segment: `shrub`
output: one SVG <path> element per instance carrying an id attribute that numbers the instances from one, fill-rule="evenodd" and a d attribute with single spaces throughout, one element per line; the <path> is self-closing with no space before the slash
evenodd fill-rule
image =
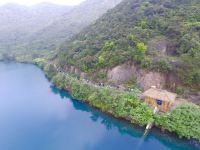
<path id="1" fill-rule="evenodd" d="M 176 88 L 176 93 L 179 95 L 183 95 L 184 93 L 184 88 L 179 86 L 177 87 Z"/>
<path id="2" fill-rule="evenodd" d="M 178 133 L 179 137 L 185 137 L 189 139 L 193 138 L 195 139 L 199 139 L 200 141 L 200 125 L 199 127 L 200 121 L 200 107 L 194 104 L 186 103 L 188 104 L 184 104 L 175 109 L 170 112 L 160 116 L 161 115 L 157 116 L 156 120 L 156 124 L 157 126 L 161 126 L 172 132 Z"/>
<path id="3" fill-rule="evenodd" d="M 47 64 L 46 66 L 45 64 L 44 70 L 48 78 L 53 78 L 57 73 L 57 71 L 55 67 L 51 64 Z"/>

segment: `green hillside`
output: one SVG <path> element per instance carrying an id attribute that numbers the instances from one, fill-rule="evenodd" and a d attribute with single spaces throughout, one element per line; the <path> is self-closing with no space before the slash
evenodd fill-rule
<path id="1" fill-rule="evenodd" d="M 27 44 L 28 49 L 33 49 L 42 50 L 46 49 L 47 50 L 52 50 L 56 49 L 59 45 L 68 39 L 81 31 L 81 30 L 89 25 L 99 18 L 102 14 L 106 13 L 107 11 L 108 10 L 116 6 L 122 0 L 87 0 L 78 5 L 71 8 L 69 12 L 64 13 L 59 17 L 52 23 L 48 25 L 44 28 L 38 31 L 34 34 L 28 39 L 29 41 Z"/>
<path id="2" fill-rule="evenodd" d="M 53 22 L 64 13 L 66 13 L 72 8 L 67 6 L 63 6 L 47 3 L 43 3 L 33 6 L 30 7 L 16 4 L 10 4 L 12 3 L 8 4 L 7 4 L 0 6 L 0 21 L 1 19 L 0 28 L 0 50 L 9 50 L 22 49 L 24 48 L 22 43 L 23 43 L 27 42 L 28 38 L 36 32 L 44 28 Z"/>
<path id="3" fill-rule="evenodd" d="M 89 25 L 103 14 L 109 9 L 117 5 L 122 0 L 87 0 L 76 6 L 65 6 L 48 3 L 42 3 L 32 6 L 24 6 L 16 4 L 7 4 L 0 6 L 0 21 L 1 19 L 0 28 L 0 51 L 7 51 L 9 55 L 12 50 L 12 54 L 17 54 L 20 50 L 24 55 L 27 51 L 40 50 L 45 50 L 49 51 L 51 50 L 55 50 L 59 44 L 60 44 L 70 37 L 81 31 L 85 27 Z"/>
<path id="4" fill-rule="evenodd" d="M 108 12 L 92 25 L 83 30 L 83 31 L 66 42 L 60 47 L 60 51 L 58 55 L 58 59 L 61 66 L 65 64 L 70 64 L 75 66 L 86 72 L 94 72 L 103 68 L 110 68 L 128 61 L 132 61 L 139 65 L 139 67 L 166 73 L 173 72 L 177 75 L 184 85 L 199 89 L 200 85 L 200 7 L 200 1 L 196 0 L 125 0 L 113 9 Z"/>

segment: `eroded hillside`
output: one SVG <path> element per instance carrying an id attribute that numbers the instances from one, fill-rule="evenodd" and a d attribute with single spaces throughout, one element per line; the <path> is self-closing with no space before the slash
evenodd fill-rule
<path id="1" fill-rule="evenodd" d="M 103 70 L 107 70 L 130 61 L 140 68 L 140 69 L 152 71 L 167 75 L 172 74 L 174 79 L 176 79 L 174 91 L 183 94 L 186 89 L 193 89 L 193 92 L 197 92 L 200 87 L 200 29 L 200 2 L 197 0 L 124 0 L 124 1 L 97 20 L 96 23 L 88 27 L 61 46 L 59 54 L 57 58 L 61 66 L 67 64 L 75 66 L 84 72 L 91 74 L 98 73 L 101 74 L 96 76 L 108 80 L 107 73 L 100 71 Z M 170 79 L 170 76 L 165 77 Z"/>

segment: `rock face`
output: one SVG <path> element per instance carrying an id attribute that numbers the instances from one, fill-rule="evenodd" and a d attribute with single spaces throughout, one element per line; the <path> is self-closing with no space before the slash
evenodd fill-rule
<path id="1" fill-rule="evenodd" d="M 173 73 L 170 73 L 166 74 L 158 72 L 141 69 L 136 65 L 134 63 L 128 62 L 127 63 L 117 66 L 112 69 L 108 70 L 102 70 L 100 71 L 107 72 L 107 82 L 119 86 L 123 86 L 122 84 L 130 80 L 135 79 L 138 85 L 144 90 L 151 88 L 151 86 L 155 86 L 162 89 L 165 88 L 169 89 L 171 91 L 175 92 L 176 90 L 177 85 L 181 85 L 181 82 L 177 76 Z M 74 66 L 69 65 L 65 65 L 63 69 L 60 70 L 72 74 L 74 74 L 82 78 L 86 79 L 92 74 L 88 74 L 86 73 L 81 71 L 81 70 Z M 200 92 L 196 92 L 198 93 L 188 93 L 186 97 L 188 100 L 196 104 L 200 105 Z M 91 76 L 95 77 L 95 73 Z M 99 82 L 100 84 L 99 80 L 94 82 Z"/>
<path id="2" fill-rule="evenodd" d="M 166 82 L 166 75 L 158 72 L 143 70 L 138 68 L 138 67 L 131 63 L 128 63 L 121 65 L 114 68 L 108 71 L 108 81 L 113 83 L 120 84 L 121 84 L 134 78 L 136 79 L 137 83 L 141 88 L 145 90 L 150 88 L 151 86 L 155 86 L 159 88 L 163 88 L 165 86 Z"/>
<path id="3" fill-rule="evenodd" d="M 146 90 L 150 88 L 151 86 L 155 86 L 159 88 L 162 88 L 167 87 L 172 90 L 174 91 L 177 83 L 179 82 L 179 80 L 175 78 L 175 76 L 171 74 L 165 74 L 153 71 L 149 71 L 147 70 L 141 69 L 134 64 L 135 63 L 128 62 L 127 63 L 114 67 L 114 68 L 107 71 L 107 76 L 108 82 L 118 85 L 122 84 L 130 80 L 135 79 L 136 79 L 137 84 L 144 90 Z M 81 72 L 81 70 L 73 66 L 67 65 L 63 68 L 64 70 L 62 71 L 67 72 L 73 74 L 74 74 L 83 78 L 87 79 L 88 75 L 87 73 Z"/>
<path id="4" fill-rule="evenodd" d="M 71 74 L 74 74 L 81 77 L 82 78 L 86 78 L 87 76 L 87 74 L 83 72 L 82 73 L 80 69 L 75 67 L 76 66 L 65 65 L 64 68 L 64 70 L 62 71 L 67 72 Z"/>
<path id="5" fill-rule="evenodd" d="M 159 88 L 163 88 L 164 87 L 166 82 L 165 77 L 165 75 L 161 73 L 155 72 L 151 72 L 140 70 L 137 73 L 136 71 L 136 76 L 138 85 L 143 89 L 146 90 L 150 88 L 151 86 L 155 86 Z"/>
<path id="6" fill-rule="evenodd" d="M 136 73 L 136 69 L 134 65 L 128 64 L 125 64 L 118 66 L 114 68 L 113 69 L 108 71 L 108 80 L 112 82 L 118 83 L 122 83 L 129 80 L 134 77 L 135 73 Z"/>
<path id="7" fill-rule="evenodd" d="M 73 66 L 67 65 L 65 65 L 64 68 L 64 70 L 62 71 L 67 72 L 72 74 L 76 74 L 78 70 Z"/>

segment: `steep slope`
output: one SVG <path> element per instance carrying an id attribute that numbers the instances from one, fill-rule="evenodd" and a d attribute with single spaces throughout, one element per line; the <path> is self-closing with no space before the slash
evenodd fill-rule
<path id="1" fill-rule="evenodd" d="M 62 67 L 64 64 L 73 65 L 85 72 L 94 72 L 103 69 L 108 69 L 129 61 L 133 62 L 141 68 L 154 71 L 173 74 L 180 79 L 181 85 L 198 89 L 200 88 L 200 22 L 200 1 L 196 0 L 125 0 L 118 5 L 118 6 L 111 10 L 102 17 L 96 21 L 96 23 L 88 27 L 83 31 L 65 43 L 60 47 L 60 51 L 58 55 L 58 59 Z"/>
<path id="2" fill-rule="evenodd" d="M 0 7 L 0 44 L 0 48 L 3 49 L 7 48 L 8 49 L 14 45 L 21 43 L 27 40 L 27 38 L 39 30 L 46 27 L 47 26 L 52 23 L 59 17 L 64 13 L 67 13 L 70 9 L 70 7 L 66 6 L 61 6 L 48 3 L 42 3 L 32 7 L 28 7 L 20 5 L 14 4 L 7 4 Z"/>
<path id="3" fill-rule="evenodd" d="M 87 0 L 85 1 L 79 5 L 73 8 L 70 12 L 66 13 L 60 17 L 53 23 L 39 31 L 31 37 L 30 36 L 30 41 L 31 41 L 28 46 L 31 50 L 32 48 L 37 49 L 55 49 L 58 45 L 77 33 L 97 19 L 109 9 L 110 9 L 117 5 L 121 0 Z"/>
<path id="4" fill-rule="evenodd" d="M 24 50 L 22 51 L 31 50 L 54 50 L 61 43 L 73 35 L 77 33 L 97 19 L 109 9 L 117 5 L 121 0 L 87 0 L 79 5 L 75 6 L 65 6 L 57 5 L 49 3 L 42 3 L 34 6 L 28 7 L 15 4 L 7 4 L 0 7 L 0 50 Z"/>

